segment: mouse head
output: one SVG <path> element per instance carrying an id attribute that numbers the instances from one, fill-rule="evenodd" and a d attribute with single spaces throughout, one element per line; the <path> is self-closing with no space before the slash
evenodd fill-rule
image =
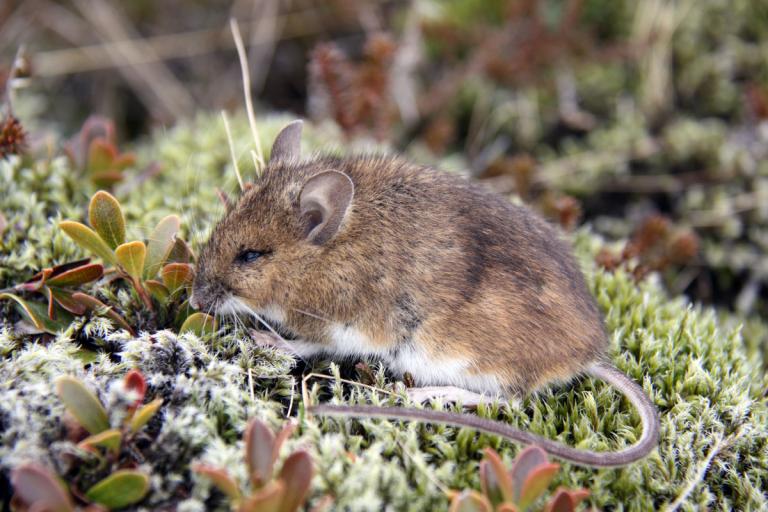
<path id="1" fill-rule="evenodd" d="M 200 254 L 193 289 L 192 305 L 205 312 L 220 313 L 254 312 L 263 313 L 275 307 L 285 307 L 307 290 L 301 284 L 319 279 L 311 274 L 324 272 L 323 254 L 343 239 L 344 229 L 349 217 L 354 193 L 354 185 L 350 178 L 324 161 L 300 161 L 301 121 L 293 121 L 279 133 L 273 145 L 269 162 L 261 178 L 249 185 L 236 203 L 228 205 L 226 214 L 216 227 Z"/>

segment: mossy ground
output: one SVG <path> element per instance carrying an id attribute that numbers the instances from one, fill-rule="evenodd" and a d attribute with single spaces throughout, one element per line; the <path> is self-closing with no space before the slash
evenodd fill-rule
<path id="1" fill-rule="evenodd" d="M 450 489 L 479 488 L 478 465 L 483 447 L 494 446 L 508 463 L 521 447 L 465 429 L 403 422 L 335 420 L 306 417 L 302 398 L 302 376 L 312 372 L 358 380 L 353 369 L 319 361 L 307 366 L 271 349 L 259 348 L 232 326 L 207 339 L 165 331 L 142 333 L 135 339 L 100 318 L 76 320 L 68 330 L 45 342 L 22 332 L 15 324 L 19 317 L 10 303 L 0 302 L 0 464 L 4 473 L 23 460 L 38 460 L 50 465 L 59 473 L 88 483 L 104 475 L 94 464 L 74 464 L 74 445 L 64 439 L 63 407 L 53 392 L 52 379 L 61 374 L 79 375 L 108 404 L 120 399 L 114 385 L 130 368 L 138 368 L 148 377 L 149 395 L 165 399 L 161 413 L 148 427 L 143 453 L 148 454 L 142 468 L 151 474 L 152 492 L 140 506 L 152 511 L 178 502 L 180 510 L 226 509 L 225 503 L 207 482 L 189 473 L 190 461 L 202 460 L 224 466 L 244 477 L 240 435 L 248 417 L 259 416 L 276 426 L 290 412 L 300 427 L 287 448 L 302 446 L 311 451 L 318 471 L 313 483 L 312 502 L 331 494 L 335 510 L 444 510 L 449 502 L 437 483 Z M 604 242 L 586 228 L 572 236 L 591 288 L 605 314 L 614 364 L 644 386 L 661 411 L 662 432 L 660 448 L 645 460 L 622 469 L 592 470 L 565 464 L 555 483 L 592 491 L 589 504 L 605 509 L 650 510 L 680 505 L 681 509 L 756 510 L 768 508 L 768 380 L 760 347 L 768 329 L 756 319 L 742 326 L 737 318 L 667 296 L 653 278 L 639 285 L 626 274 L 601 271 L 591 261 Z M 162 217 L 173 212 L 183 216 L 184 236 L 197 249 L 221 211 L 214 187 L 234 192 L 236 185 L 223 128 L 217 115 L 204 115 L 155 136 L 139 148 L 140 160 L 161 162 L 163 172 L 140 184 L 128 184 L 115 191 L 126 210 L 130 235 L 141 237 Z M 55 225 L 60 218 L 82 219 L 92 190 L 64 158 L 29 160 L 0 161 L 0 210 L 9 222 L 0 244 L 0 288 L 27 278 L 39 268 L 85 256 Z M 587 379 L 525 399 L 519 407 L 500 404 L 477 412 L 584 449 L 609 450 L 632 443 L 639 435 L 639 419 L 629 405 L 607 386 Z M 305 398 L 317 401 L 403 403 L 399 396 L 311 376 Z M 334 126 L 307 127 L 305 151 L 340 142 Z M 247 151 L 249 134 L 242 116 L 233 125 L 242 169 L 252 169 Z M 376 387 L 396 395 L 404 388 L 373 363 Z M 265 148 L 287 118 L 267 118 L 260 124 Z M 97 348 L 98 357 L 86 365 L 79 356 L 82 342 Z"/>

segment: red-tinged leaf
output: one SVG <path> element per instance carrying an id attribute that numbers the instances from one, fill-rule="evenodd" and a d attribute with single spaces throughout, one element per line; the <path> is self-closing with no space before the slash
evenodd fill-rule
<path id="1" fill-rule="evenodd" d="M 56 392 L 70 414 L 75 417 L 80 424 L 91 434 L 97 434 L 109 429 L 109 423 L 107 414 L 103 406 L 96 396 L 77 378 L 70 376 L 62 376 L 56 379 Z"/>
<path id="2" fill-rule="evenodd" d="M 130 420 L 130 428 L 133 432 L 137 432 L 152 419 L 162 405 L 163 401 L 160 397 L 139 408 Z"/>
<path id="3" fill-rule="evenodd" d="M 185 263 L 169 263 L 162 268 L 162 278 L 165 285 L 172 294 L 174 294 L 183 287 L 192 283 L 194 274 L 194 270 L 191 264 Z"/>
<path id="4" fill-rule="evenodd" d="M 70 495 L 55 475 L 49 470 L 35 463 L 27 463 L 17 467 L 12 471 L 11 480 L 15 494 L 15 498 L 32 510 L 37 510 L 49 512 L 71 512 L 75 510 Z"/>
<path id="5" fill-rule="evenodd" d="M 253 485 L 258 488 L 262 486 L 272 478 L 273 468 L 273 450 L 275 441 L 275 437 L 272 431 L 265 423 L 258 419 L 254 418 L 249 421 L 244 434 L 245 448 L 245 458 L 249 473 L 249 477 Z"/>
<path id="6" fill-rule="evenodd" d="M 123 153 L 118 155 L 116 159 L 112 162 L 112 167 L 119 171 L 125 170 L 125 169 L 134 165 L 136 161 L 136 156 L 132 153 Z"/>
<path id="7" fill-rule="evenodd" d="M 159 302 L 163 304 L 169 299 L 171 293 L 167 287 L 162 283 L 158 281 L 154 280 L 148 280 L 144 282 L 144 285 L 149 292 L 151 296 L 155 298 Z"/>
<path id="8" fill-rule="evenodd" d="M 548 488 L 560 468 L 559 464 L 550 463 L 538 467 L 529 473 L 525 481 L 521 490 L 519 499 L 517 503 L 521 508 L 525 509 L 536 501 Z"/>
<path id="9" fill-rule="evenodd" d="M 116 257 L 111 247 L 92 229 L 78 222 L 70 221 L 61 221 L 59 226 L 71 239 L 81 247 L 89 251 L 102 259 L 105 263 L 116 264 Z"/>
<path id="10" fill-rule="evenodd" d="M 48 312 L 47 307 L 41 304 L 33 302 L 27 302 L 17 295 L 8 293 L 0 293 L 0 300 L 7 299 L 16 302 L 19 312 L 25 316 L 32 324 L 35 328 L 47 333 L 54 334 L 67 328 L 71 320 L 65 316 L 54 321 L 48 317 Z"/>
<path id="11" fill-rule="evenodd" d="M 87 168 L 88 172 L 93 173 L 104 171 L 110 169 L 117 155 L 117 148 L 110 142 L 102 138 L 98 138 L 91 141 L 89 146 Z"/>
<path id="12" fill-rule="evenodd" d="M 124 384 L 125 388 L 135 391 L 139 395 L 134 405 L 136 406 L 140 405 L 143 401 L 147 388 L 146 380 L 142 373 L 139 370 L 133 369 L 126 373 L 124 380 Z"/>
<path id="13" fill-rule="evenodd" d="M 125 242 L 125 221 L 120 204 L 117 199 L 106 191 L 101 190 L 95 193 L 90 201 L 88 213 L 90 225 L 109 246 L 114 249 Z"/>
<path id="14" fill-rule="evenodd" d="M 474 491 L 467 490 L 455 495 L 453 498 L 450 505 L 449 512 L 492 512 L 493 508 L 490 502 L 485 497 Z"/>
<path id="15" fill-rule="evenodd" d="M 20 290 L 34 292 L 39 291 L 45 284 L 48 278 L 53 275 L 54 269 L 50 268 L 46 268 L 37 273 L 30 279 L 24 283 L 23 283 L 14 287 L 16 290 Z"/>
<path id="16" fill-rule="evenodd" d="M 271 481 L 267 485 L 250 496 L 243 501 L 238 508 L 238 512 L 280 512 L 282 505 L 288 497 L 286 488 L 284 483 L 280 481 Z"/>
<path id="17" fill-rule="evenodd" d="M 302 506 L 309 492 L 310 486 L 314 471 L 311 457 L 307 451 L 300 450 L 291 454 L 284 462 L 279 475 L 279 480 L 285 484 L 285 494 L 280 508 L 280 512 L 295 512 Z"/>
<path id="18" fill-rule="evenodd" d="M 180 228 L 180 218 L 176 215 L 169 215 L 161 220 L 152 232 L 148 241 L 148 245 L 147 256 L 144 269 L 144 274 L 146 278 L 155 277 L 167 259 L 174 245 L 177 234 Z"/>
<path id="19" fill-rule="evenodd" d="M 127 331 L 132 335 L 136 335 L 134 329 L 128 324 L 126 320 L 110 307 L 94 297 L 81 292 L 74 292 L 72 295 L 72 299 L 86 306 L 91 311 L 97 314 L 105 316 L 112 320 L 121 328 Z"/>
<path id="20" fill-rule="evenodd" d="M 104 506 L 111 510 L 120 509 L 139 502 L 145 497 L 150 488 L 149 477 L 145 474 L 138 471 L 130 470 L 118 470 L 102 480 L 87 490 L 85 494 L 88 500 Z"/>
<path id="21" fill-rule="evenodd" d="M 217 488 L 218 488 L 233 501 L 239 500 L 242 495 L 237 484 L 233 478 L 229 475 L 225 469 L 220 468 L 205 464 L 198 463 L 191 466 L 192 471 L 206 477 L 212 481 Z"/>
<path id="22" fill-rule="evenodd" d="M 115 254 L 120 267 L 132 278 L 137 282 L 140 282 L 142 276 L 146 254 L 146 247 L 144 243 L 140 241 L 133 241 L 118 246 L 115 250 Z"/>
<path id="23" fill-rule="evenodd" d="M 490 498 L 495 499 L 500 494 L 503 499 L 500 501 L 513 501 L 514 497 L 514 489 L 511 477 L 498 454 L 491 448 L 484 449 L 484 461 L 486 464 L 482 466 L 481 481 L 484 491 L 487 489 L 486 495 Z"/>
<path id="24" fill-rule="evenodd" d="M 495 506 L 503 502 L 505 499 L 495 475 L 497 475 L 492 468 L 491 463 L 487 460 L 481 460 L 479 467 L 479 471 L 482 493 Z"/>
<path id="25" fill-rule="evenodd" d="M 194 260 L 194 255 L 186 242 L 182 239 L 177 237 L 167 259 L 168 262 L 189 263 Z"/>
<path id="26" fill-rule="evenodd" d="M 296 427 L 295 423 L 290 421 L 285 423 L 281 429 L 275 437 L 273 445 L 272 454 L 272 461 L 273 465 L 277 460 L 279 456 L 280 450 L 283 444 L 291 435 L 294 431 Z"/>
<path id="27" fill-rule="evenodd" d="M 180 335 L 185 332 L 191 332 L 199 336 L 214 333 L 217 329 L 217 323 L 214 317 L 211 316 L 204 313 L 197 312 L 187 317 L 179 331 Z"/>
<path id="28" fill-rule="evenodd" d="M 56 288 L 47 288 L 55 301 L 62 307 L 69 312 L 79 316 L 84 314 L 88 309 L 82 304 L 76 301 L 72 297 L 72 292 Z"/>
<path id="29" fill-rule="evenodd" d="M 538 446 L 532 445 L 521 451 L 516 458 L 510 471 L 513 493 L 512 497 L 507 501 L 518 503 L 525 482 L 529 474 L 537 468 L 548 464 L 548 460 L 546 452 Z"/>
<path id="30" fill-rule="evenodd" d="M 496 507 L 496 512 L 518 512 L 518 509 L 514 504 L 510 503 L 502 503 Z"/>
<path id="31" fill-rule="evenodd" d="M 55 304 L 55 301 L 52 290 L 49 288 L 45 288 L 48 302 L 47 307 L 47 315 L 50 320 L 55 320 L 55 312 L 54 308 Z"/>
<path id="32" fill-rule="evenodd" d="M 545 509 L 546 512 L 575 512 L 577 506 L 590 495 L 590 492 L 584 489 L 572 490 L 563 488 L 559 488 L 553 497 L 549 502 Z"/>
<path id="33" fill-rule="evenodd" d="M 102 264 L 86 264 L 57 274 L 53 274 L 47 279 L 46 285 L 53 287 L 72 287 L 79 286 L 98 279 L 102 277 L 104 268 Z"/>

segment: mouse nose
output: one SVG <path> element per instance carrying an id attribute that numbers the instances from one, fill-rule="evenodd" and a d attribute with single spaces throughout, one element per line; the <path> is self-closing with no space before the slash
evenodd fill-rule
<path id="1" fill-rule="evenodd" d="M 196 295 L 193 291 L 188 301 L 190 305 L 193 309 L 199 310 L 200 309 L 200 305 Z"/>

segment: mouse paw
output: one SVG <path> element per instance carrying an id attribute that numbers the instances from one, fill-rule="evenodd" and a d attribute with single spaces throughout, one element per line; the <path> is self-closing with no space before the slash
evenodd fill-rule
<path id="1" fill-rule="evenodd" d="M 452 386 L 435 386 L 433 387 L 407 388 L 406 395 L 414 402 L 423 403 L 438 399 L 447 402 L 453 402 L 460 403 L 463 407 L 474 408 L 482 403 L 491 403 L 497 398 L 480 394 L 460 388 Z"/>
<path id="2" fill-rule="evenodd" d="M 278 348 L 285 349 L 286 342 L 281 338 L 273 333 L 267 331 L 251 330 L 249 332 L 251 338 L 259 347 Z"/>

